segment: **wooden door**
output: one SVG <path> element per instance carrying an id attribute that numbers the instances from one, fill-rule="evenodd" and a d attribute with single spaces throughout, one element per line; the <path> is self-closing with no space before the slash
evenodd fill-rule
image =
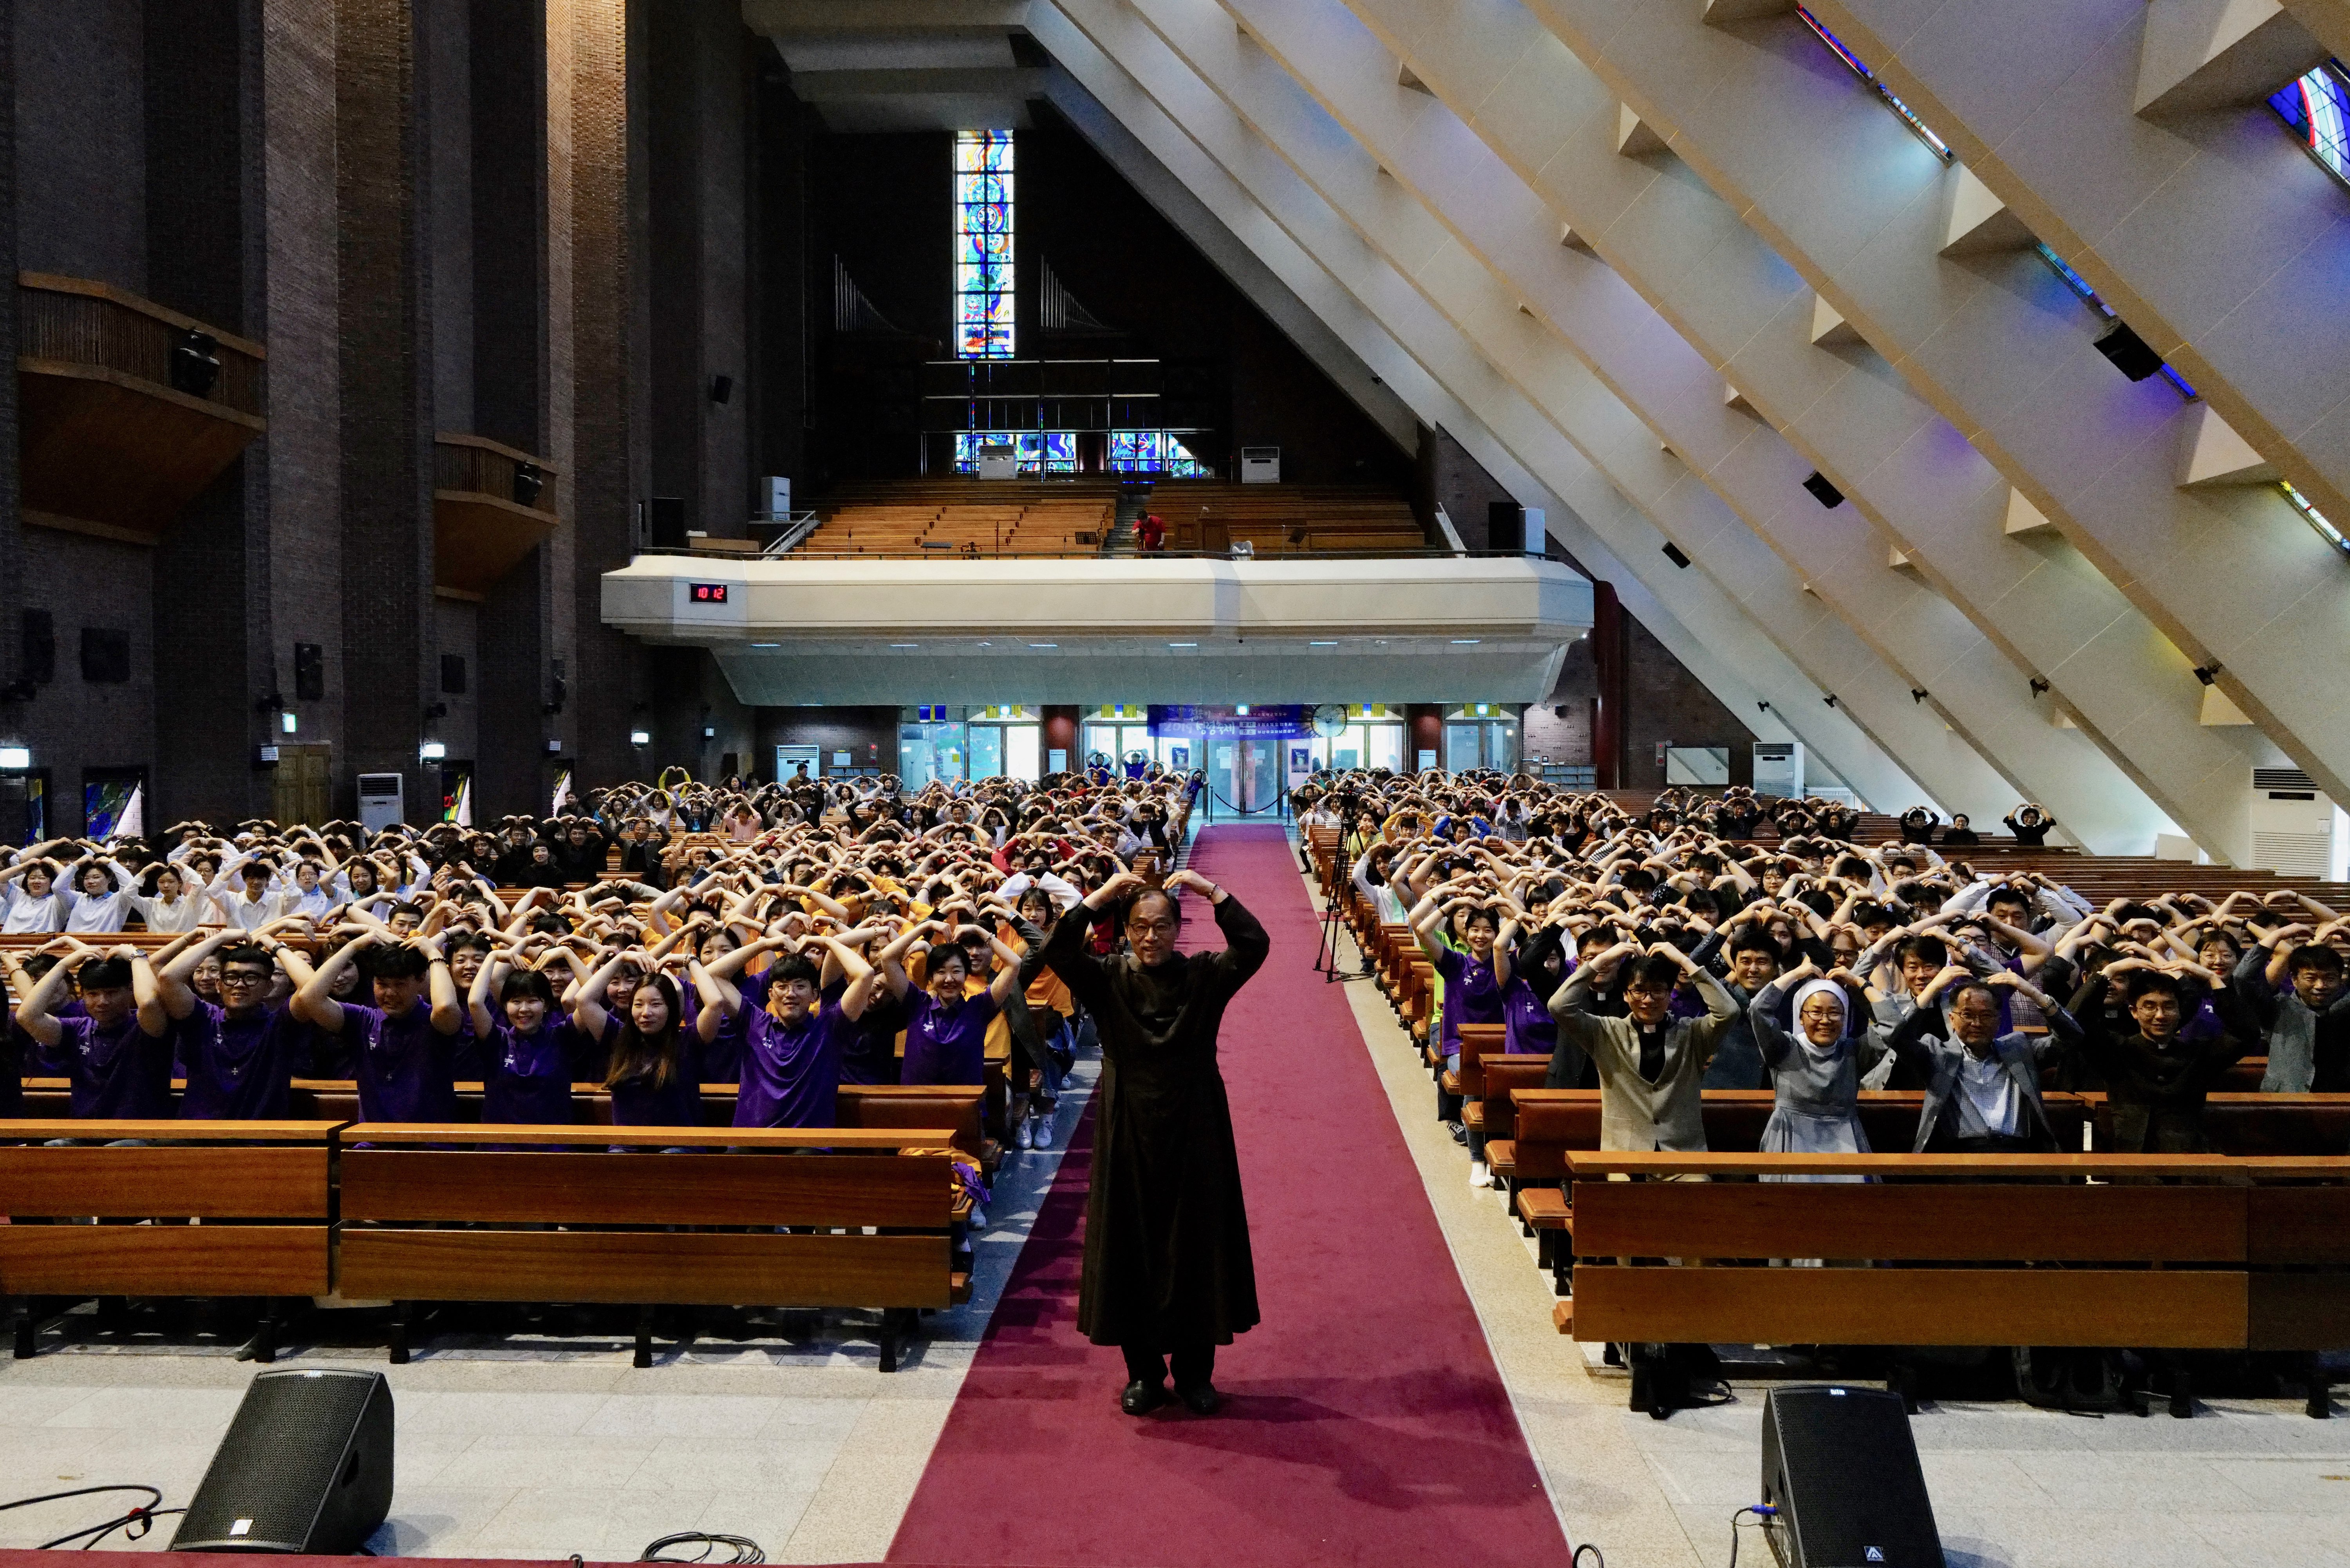
<path id="1" fill-rule="evenodd" d="M 329 773 L 331 747 L 326 744 L 282 745 L 274 782 L 273 818 L 282 826 L 324 824 L 330 816 Z"/>

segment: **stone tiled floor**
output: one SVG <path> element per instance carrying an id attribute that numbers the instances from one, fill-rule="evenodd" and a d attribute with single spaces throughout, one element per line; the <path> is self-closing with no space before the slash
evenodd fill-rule
<path id="1" fill-rule="evenodd" d="M 405 1554 L 628 1560 L 660 1535 L 692 1529 L 748 1535 L 778 1562 L 873 1561 L 885 1553 L 1060 1154 L 1014 1155 L 999 1177 L 970 1304 L 926 1319 L 923 1337 L 894 1375 L 879 1374 L 870 1314 L 780 1314 L 768 1337 L 658 1344 L 657 1365 L 635 1370 L 626 1340 L 476 1334 L 437 1336 L 409 1366 L 388 1367 L 380 1349 L 290 1346 L 277 1365 L 381 1366 L 396 1397 L 396 1490 L 392 1516 L 373 1548 Z M 255 1368 L 221 1345 L 68 1342 L 28 1362 L 0 1361 L 0 1501 L 111 1480 L 145 1481 L 183 1504 L 199 1480 Z M 0 1546 L 32 1546 L 120 1510 L 92 1497 L 0 1513 Z M 1097 1067 L 1081 1062 L 1059 1118 L 1062 1137 L 1074 1127 Z M 169 1543 L 171 1520 L 135 1546 L 152 1551 Z"/>

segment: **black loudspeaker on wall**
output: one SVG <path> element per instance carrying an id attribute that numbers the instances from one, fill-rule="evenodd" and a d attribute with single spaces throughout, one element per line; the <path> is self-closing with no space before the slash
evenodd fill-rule
<path id="1" fill-rule="evenodd" d="M 171 1550 L 347 1555 L 357 1552 L 388 1515 L 393 1490 L 393 1397 L 383 1374 L 353 1370 L 281 1370 L 255 1376 L 177 1531 Z"/>
<path id="2" fill-rule="evenodd" d="M 1804 1386 L 1772 1390 L 1765 1400 L 1762 1442 L 1762 1500 L 1778 1511 L 1764 1526 L 1774 1554 L 1786 1568 L 1946 1568 L 1904 1401 L 1896 1394 L 1864 1388 Z"/>

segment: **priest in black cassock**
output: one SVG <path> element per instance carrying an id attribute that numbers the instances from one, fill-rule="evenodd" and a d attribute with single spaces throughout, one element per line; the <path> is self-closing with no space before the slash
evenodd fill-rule
<path id="1" fill-rule="evenodd" d="M 1264 962 L 1270 945 L 1263 929 L 1230 894 L 1189 869 L 1172 875 L 1161 890 L 1130 871 L 1111 878 L 1058 920 L 1043 956 L 1096 1021 L 1102 1047 L 1078 1327 L 1094 1344 L 1121 1346 L 1130 1377 L 1119 1402 L 1127 1414 L 1142 1415 L 1166 1402 L 1170 1357 L 1176 1393 L 1192 1412 L 1212 1415 L 1221 1403 L 1211 1380 L 1216 1348 L 1259 1322 L 1248 1230 L 1228 1102 L 1216 1059 L 1220 1024 L 1227 1002 Z M 1222 951 L 1184 954 L 1175 950 L 1181 916 L 1171 889 L 1188 887 L 1208 898 L 1229 945 Z M 1122 905 L 1128 951 L 1105 960 L 1087 950 L 1092 923 L 1101 911 Z"/>

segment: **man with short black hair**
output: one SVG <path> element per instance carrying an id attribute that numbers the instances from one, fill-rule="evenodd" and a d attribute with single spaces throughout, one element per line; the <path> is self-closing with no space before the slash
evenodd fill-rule
<path id="1" fill-rule="evenodd" d="M 178 1035 L 178 1053 L 186 1082 L 180 1112 L 182 1119 L 283 1119 L 289 1114 L 290 1081 L 307 1064 L 309 1043 L 303 1029 L 275 996 L 281 957 L 296 956 L 266 928 L 251 935 L 233 929 L 220 931 L 183 950 L 156 975 L 159 992 Z M 199 965 L 218 952 L 222 1002 L 216 1004 L 198 996 L 188 982 Z M 308 979 L 307 964 L 299 964 L 299 978 Z"/>
<path id="2" fill-rule="evenodd" d="M 2159 969 L 2143 959 L 2122 959 L 2110 963 L 2092 981 L 2081 998 L 2084 1054 L 2106 1082 L 2116 1151 L 2171 1154 L 2208 1152 L 2202 1116 L 2209 1091 L 2258 1038 L 2258 1027 L 2233 988 L 2183 962 Z M 2208 985 L 2220 1033 L 2195 1040 L 2182 1034 L 2181 1026 L 2194 1008 L 2185 999 L 2182 972 Z M 2127 1033 L 2107 1017 L 2106 996 L 2117 981 L 2126 984 Z"/>
<path id="3" fill-rule="evenodd" d="M 1610 1150 L 1699 1152 L 1707 1149 L 1700 1099 L 1700 1079 L 1739 1011 L 1720 981 L 1668 942 L 1653 943 L 1643 958 L 1639 943 L 1627 940 L 1577 968 L 1549 1002 L 1561 1045 L 1571 1044 L 1582 1050 L 1597 1070 L 1602 1092 L 1600 1147 Z M 1593 1011 L 1593 971 L 1627 960 L 1638 960 L 1622 994 L 1627 1015 L 1610 1019 Z M 1707 1008 L 1700 1017 L 1675 1021 L 1669 1014 L 1673 991 L 1686 977 Z"/>
<path id="4" fill-rule="evenodd" d="M 385 931 L 369 930 L 337 951 L 299 987 L 291 1003 L 294 1012 L 329 1035 L 358 1032 L 354 1070 L 362 1121 L 444 1122 L 455 1119 L 453 1050 L 464 1012 L 438 939 L 417 934 L 401 941 Z M 360 961 L 372 986 L 373 1005 L 338 1002 L 330 992 L 340 972 Z"/>
<path id="5" fill-rule="evenodd" d="M 79 1119 L 151 1120 L 170 1118 L 172 1060 L 169 1023 L 147 957 L 132 945 L 117 946 L 103 957 L 78 944 L 41 980 L 16 1011 L 17 1025 L 53 1058 L 61 1060 L 70 1085 L 70 1114 Z M 57 1016 L 68 978 L 79 986 L 82 1016 Z"/>

